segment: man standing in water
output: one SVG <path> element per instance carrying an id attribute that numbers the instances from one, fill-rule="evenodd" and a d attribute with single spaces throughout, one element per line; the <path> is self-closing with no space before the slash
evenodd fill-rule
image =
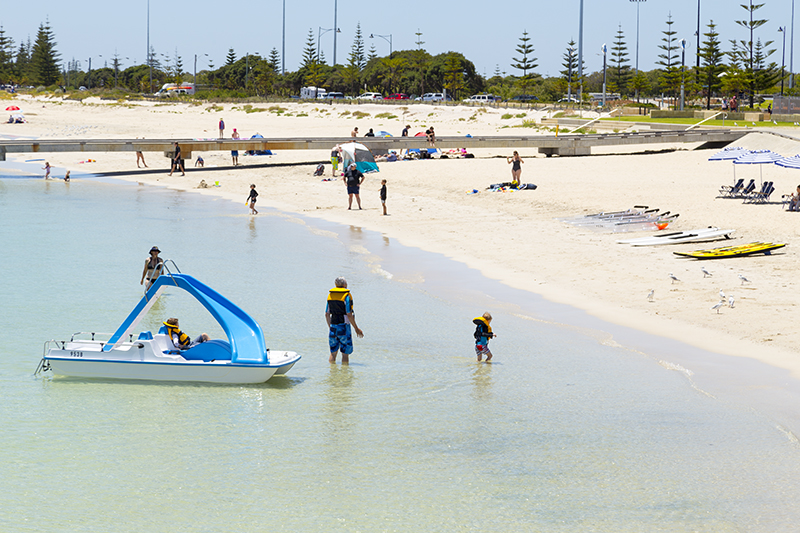
<path id="1" fill-rule="evenodd" d="M 339 350 L 342 354 L 342 364 L 349 364 L 349 356 L 353 351 L 352 337 L 350 325 L 354 328 L 358 337 L 363 337 L 363 332 L 357 325 L 355 321 L 352 296 L 347 288 L 347 283 L 344 277 L 337 277 L 335 281 L 335 287 L 330 290 L 325 313 L 326 321 L 329 327 L 329 340 L 330 354 L 329 363 L 335 364 Z"/>

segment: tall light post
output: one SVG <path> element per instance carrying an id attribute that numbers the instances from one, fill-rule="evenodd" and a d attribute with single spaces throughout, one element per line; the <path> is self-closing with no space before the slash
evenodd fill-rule
<path id="1" fill-rule="evenodd" d="M 785 68 L 785 52 L 786 32 L 786 28 L 785 26 L 779 27 L 778 31 L 783 34 L 783 45 L 782 56 L 781 79 L 781 96 L 785 95 L 784 94 L 784 82 L 785 78 L 784 74 Z"/>
<path id="2" fill-rule="evenodd" d="M 152 59 L 150 53 L 150 4 L 149 0 L 147 0 L 147 45 L 146 58 L 149 68 L 149 93 L 153 93 L 152 89 L 153 85 L 152 80 Z"/>
<path id="3" fill-rule="evenodd" d="M 635 73 L 638 74 L 639 47 L 639 7 L 640 3 L 647 1 L 645 0 L 630 0 L 630 2 L 635 2 L 637 6 L 637 11 L 636 34 L 636 47 L 635 68 Z"/>
<path id="4" fill-rule="evenodd" d="M 370 34 L 369 38 L 379 37 L 382 38 L 388 42 L 390 47 L 390 55 L 389 59 L 392 59 L 392 34 L 385 35 L 371 34 Z"/>
<path id="5" fill-rule="evenodd" d="M 606 101 L 606 84 L 607 80 L 606 76 L 607 60 L 607 47 L 605 43 L 600 47 L 603 55 L 603 77 L 602 94 L 603 92 L 602 99 L 602 105 L 605 109 Z"/>
<path id="6" fill-rule="evenodd" d="M 567 98 L 568 103 L 572 103 L 571 89 L 572 77 L 572 67 L 574 59 L 574 54 L 575 50 L 573 47 L 569 47 L 568 50 L 569 54 L 568 75 L 568 100 Z"/>
<path id="7" fill-rule="evenodd" d="M 582 53 L 583 49 L 583 24 L 584 4 L 584 0 L 580 0 L 579 23 L 578 57 L 578 74 L 580 83 L 578 97 L 579 101 L 582 102 L 583 82 L 583 77 L 582 73 L 583 67 Z"/>
<path id="8" fill-rule="evenodd" d="M 337 65 L 336 64 L 337 44 L 337 33 L 341 33 L 338 29 L 337 15 L 338 7 L 338 0 L 334 0 L 334 23 L 333 27 L 337 29 L 333 36 L 333 66 Z"/>
<path id="9" fill-rule="evenodd" d="M 685 95 L 685 51 L 687 42 L 685 39 L 681 39 L 680 43 L 682 52 L 681 75 L 681 92 L 680 107 L 680 111 L 684 111 Z"/>
<path id="10" fill-rule="evenodd" d="M 789 84 L 789 88 L 792 89 L 794 85 L 793 62 L 793 51 L 794 21 L 795 15 L 794 10 L 795 2 L 796 1 L 792 0 L 791 21 L 790 49 L 790 62 L 789 69 L 790 73 Z"/>
<path id="11" fill-rule="evenodd" d="M 281 73 L 285 75 L 285 43 L 286 9 L 286 0 L 283 0 L 283 4 L 282 27 L 282 45 L 281 60 L 282 64 L 281 69 Z"/>
<path id="12" fill-rule="evenodd" d="M 334 30 L 334 28 L 326 29 L 318 27 L 318 32 L 317 55 L 317 61 L 319 64 L 321 55 L 320 42 L 321 35 L 322 35 Z M 336 37 L 336 33 L 340 33 L 341 31 L 338 27 L 334 33 L 334 41 Z M 334 51 L 335 49 L 335 42 L 334 44 Z M 335 66 L 335 61 L 334 64 Z"/>
<path id="13" fill-rule="evenodd" d="M 196 75 L 197 65 L 197 59 L 198 55 L 194 53 L 194 63 L 193 80 L 193 84 L 196 91 L 197 89 Z M 208 57 L 208 53 L 202 55 Z"/>

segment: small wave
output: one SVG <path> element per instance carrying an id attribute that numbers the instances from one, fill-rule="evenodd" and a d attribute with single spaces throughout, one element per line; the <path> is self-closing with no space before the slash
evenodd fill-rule
<path id="1" fill-rule="evenodd" d="M 660 365 L 669 370 L 674 370 L 682 373 L 690 377 L 694 374 L 691 370 L 685 368 L 678 364 L 669 362 L 668 361 L 660 360 L 659 363 Z"/>

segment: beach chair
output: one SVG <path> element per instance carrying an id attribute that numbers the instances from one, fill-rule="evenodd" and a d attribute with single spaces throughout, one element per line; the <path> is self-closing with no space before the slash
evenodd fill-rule
<path id="1" fill-rule="evenodd" d="M 732 196 L 738 198 L 744 198 L 748 196 L 754 192 L 756 187 L 755 180 L 751 179 L 747 186 L 743 188 L 737 193 Z"/>
<path id="2" fill-rule="evenodd" d="M 730 197 L 732 193 L 734 193 L 742 188 L 744 182 L 744 178 L 740 178 L 733 186 L 724 185 L 720 187 L 718 197 Z"/>
<path id="3" fill-rule="evenodd" d="M 763 204 L 768 202 L 771 194 L 775 189 L 772 182 L 768 182 L 768 183 L 763 192 L 759 191 L 758 193 L 755 193 L 748 198 L 749 203 L 758 203 Z"/>
<path id="4" fill-rule="evenodd" d="M 767 189 L 770 183 L 766 181 L 762 183 L 761 188 L 757 191 L 753 190 L 747 192 L 749 193 L 739 196 L 744 199 L 744 203 L 749 203 L 751 198 L 759 194 L 763 194 Z"/>

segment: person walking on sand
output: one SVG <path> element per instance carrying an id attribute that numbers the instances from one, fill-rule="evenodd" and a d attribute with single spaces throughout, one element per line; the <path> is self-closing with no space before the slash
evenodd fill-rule
<path id="1" fill-rule="evenodd" d="M 335 178 L 338 166 L 340 160 L 341 154 L 341 147 L 337 144 L 332 150 L 331 154 L 332 174 Z"/>
<path id="2" fill-rule="evenodd" d="M 362 209 L 360 201 L 360 186 L 364 179 L 364 175 L 358 170 L 355 162 L 353 162 L 345 172 L 342 179 L 346 184 L 348 196 L 348 211 L 352 208 L 353 197 L 355 196 L 359 210 Z"/>
<path id="3" fill-rule="evenodd" d="M 336 277 L 335 282 L 335 287 L 329 291 L 326 308 L 325 315 L 329 330 L 328 336 L 330 352 L 329 363 L 335 365 L 338 352 L 342 352 L 342 364 L 349 364 L 349 356 L 353 351 L 351 324 L 359 338 L 364 337 L 363 332 L 357 325 L 355 320 L 352 296 L 347 288 L 347 281 L 342 277 Z"/>
<path id="4" fill-rule="evenodd" d="M 386 204 L 387 194 L 386 179 L 382 179 L 381 181 L 380 198 L 383 212 L 383 216 L 387 216 L 387 209 Z"/>
<path id="5" fill-rule="evenodd" d="M 255 206 L 258 194 L 255 184 L 250 184 L 250 192 L 248 198 L 249 205 L 250 209 L 250 215 L 257 215 L 258 211 L 255 208 Z"/>
<path id="6" fill-rule="evenodd" d="M 140 285 L 145 285 L 145 289 L 148 291 L 150 287 L 160 275 L 163 267 L 163 261 L 159 256 L 160 251 L 157 246 L 153 246 L 149 252 L 150 256 L 145 261 L 144 268 L 140 282 Z"/>
<path id="7" fill-rule="evenodd" d="M 181 157 L 181 149 L 178 142 L 174 142 L 174 153 L 172 161 L 172 165 L 170 173 L 167 175 L 172 176 L 173 172 L 178 168 L 182 171 L 182 176 L 185 176 L 185 172 L 184 165 L 183 161 Z"/>
<path id="8" fill-rule="evenodd" d="M 517 188 L 520 183 L 521 170 L 521 166 L 524 162 L 521 158 L 515 149 L 512 156 L 507 158 L 507 163 L 512 165 L 512 188 Z"/>
<path id="9" fill-rule="evenodd" d="M 238 157 L 239 153 L 238 150 L 232 150 L 231 153 L 233 166 L 238 166 Z M 240 139 L 240 136 L 235 127 L 232 134 L 232 139 Z"/>
<path id="10" fill-rule="evenodd" d="M 41 168 L 44 170 L 45 170 L 45 178 L 46 180 L 50 178 L 51 167 L 49 163 L 50 162 L 46 162 L 44 167 Z"/>
<path id="11" fill-rule="evenodd" d="M 496 336 L 492 331 L 490 324 L 492 320 L 491 314 L 486 312 L 481 316 L 473 319 L 473 323 L 476 324 L 476 329 L 474 334 L 475 342 L 475 350 L 477 357 L 477 361 L 481 363 L 483 355 L 486 355 L 486 363 L 490 363 L 492 358 L 492 354 L 488 346 L 488 341 Z"/>
<path id="12" fill-rule="evenodd" d="M 137 162 L 137 168 L 141 168 L 140 165 L 140 161 L 145 168 L 148 168 L 145 162 L 145 160 L 142 151 L 137 150 L 136 152 Z"/>
<path id="13" fill-rule="evenodd" d="M 219 126 L 219 137 L 220 139 L 224 138 L 224 133 L 225 125 L 224 120 L 220 117 L 218 128 Z"/>

